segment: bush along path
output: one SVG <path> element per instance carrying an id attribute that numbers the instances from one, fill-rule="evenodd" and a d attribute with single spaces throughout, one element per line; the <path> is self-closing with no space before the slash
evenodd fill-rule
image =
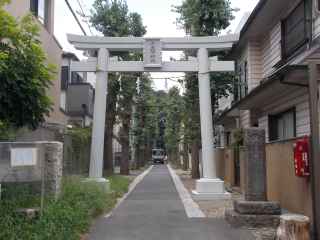
<path id="1" fill-rule="evenodd" d="M 83 183 L 85 176 L 73 175 L 63 178 L 60 200 L 46 199 L 44 203 L 44 210 L 42 218 L 38 217 L 29 217 L 21 213 L 15 213 L 14 210 L 40 206 L 40 197 L 34 194 L 33 184 L 6 185 L 6 190 L 2 195 L 0 203 L 0 239 L 4 239 L 9 240 L 24 239 L 80 239 L 81 235 L 89 231 L 93 219 L 112 210 L 116 203 L 117 198 L 121 197 L 127 191 L 129 186 L 132 181 L 116 174 L 104 173 L 103 177 L 110 180 L 110 192 L 105 189 L 93 184 Z"/>

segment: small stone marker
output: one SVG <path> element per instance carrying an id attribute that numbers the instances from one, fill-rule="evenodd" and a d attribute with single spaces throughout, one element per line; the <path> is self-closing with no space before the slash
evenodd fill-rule
<path id="1" fill-rule="evenodd" d="M 272 201 L 267 201 L 266 165 L 265 131 L 264 129 L 258 128 L 246 128 L 244 131 L 244 157 L 245 179 L 245 201 L 241 200 L 234 200 L 234 211 L 230 210 L 226 211 L 225 214 L 226 219 L 232 227 L 275 227 L 279 226 L 281 207 L 280 203 Z"/>
<path id="2" fill-rule="evenodd" d="M 265 136 L 265 130 L 260 128 L 245 128 L 244 131 L 244 155 L 245 177 L 245 201 L 267 201 L 267 195 L 266 172 L 266 159 Z"/>

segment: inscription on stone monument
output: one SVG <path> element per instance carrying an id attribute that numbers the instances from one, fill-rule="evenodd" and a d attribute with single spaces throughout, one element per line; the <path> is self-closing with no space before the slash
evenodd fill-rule
<path id="1" fill-rule="evenodd" d="M 266 164 L 265 141 L 265 130 L 258 128 L 248 128 L 244 130 L 244 140 L 245 162 L 245 197 L 247 201 L 267 201 L 266 184 Z"/>

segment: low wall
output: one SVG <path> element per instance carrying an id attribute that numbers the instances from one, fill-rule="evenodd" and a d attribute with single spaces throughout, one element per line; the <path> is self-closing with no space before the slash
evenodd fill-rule
<path id="1" fill-rule="evenodd" d="M 235 182 L 234 175 L 234 149 L 217 149 L 213 152 L 215 152 L 215 156 L 216 168 L 217 178 L 219 178 L 231 185 L 234 186 Z"/>
<path id="2" fill-rule="evenodd" d="M 243 191 L 244 194 L 245 185 L 244 176 L 244 147 L 240 147 L 239 150 L 239 154 L 240 170 L 240 187 Z"/>
<path id="3" fill-rule="evenodd" d="M 296 139 L 292 140 L 289 140 L 266 143 L 266 153 L 267 175 L 267 199 L 280 202 L 282 208 L 292 213 L 305 215 L 305 216 L 309 217 L 311 223 L 313 221 L 312 212 L 311 186 L 311 182 L 309 178 L 301 178 L 295 176 L 293 153 L 293 142 L 301 139 Z M 240 166 L 240 187 L 243 191 L 245 189 L 244 176 L 244 148 L 239 148 Z"/>
<path id="4" fill-rule="evenodd" d="M 280 202 L 282 207 L 290 212 L 307 216 L 312 223 L 312 210 L 311 187 L 311 183 L 310 178 L 302 178 L 295 176 L 293 152 L 293 143 L 297 139 L 291 140 L 267 143 L 266 145 L 267 165 L 267 189 L 268 199 Z"/>
<path id="5" fill-rule="evenodd" d="M 91 144 L 89 144 L 82 150 L 78 153 L 72 153 L 68 150 L 71 143 L 72 145 L 72 140 L 70 136 L 60 132 L 53 130 L 41 127 L 37 128 L 39 129 L 33 130 L 29 130 L 16 140 L 16 142 L 24 142 L 47 141 L 57 141 L 63 143 L 63 175 L 69 174 L 80 173 L 85 173 L 89 171 L 89 164 L 90 158 Z"/>

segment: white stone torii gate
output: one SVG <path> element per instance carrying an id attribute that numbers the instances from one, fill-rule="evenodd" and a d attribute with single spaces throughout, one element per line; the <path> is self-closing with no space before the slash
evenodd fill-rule
<path id="1" fill-rule="evenodd" d="M 216 177 L 216 171 L 214 153 L 214 145 L 212 117 L 210 85 L 209 72 L 234 71 L 234 61 L 218 61 L 217 56 L 209 60 L 208 55 L 208 51 L 229 50 L 239 39 L 239 34 L 233 34 L 221 36 L 201 37 L 165 38 L 121 37 L 91 37 L 71 34 L 67 34 L 67 39 L 78 50 L 83 50 L 98 51 L 97 61 L 79 62 L 73 62 L 72 71 L 79 72 L 97 72 L 92 137 L 89 177 L 89 181 L 95 181 L 104 183 L 108 186 L 108 180 L 102 178 L 103 154 L 103 148 L 105 124 L 106 101 L 108 72 L 198 72 L 201 128 L 202 151 L 203 165 L 203 178 L 197 180 L 196 189 L 192 191 L 192 196 L 194 200 L 202 200 L 231 199 L 231 194 L 225 192 L 223 181 Z M 188 61 L 162 61 L 162 50 L 167 51 L 197 51 L 197 58 L 193 57 L 189 57 Z M 143 51 L 144 55 L 144 61 L 118 61 L 117 57 L 109 58 L 109 51 Z"/>

